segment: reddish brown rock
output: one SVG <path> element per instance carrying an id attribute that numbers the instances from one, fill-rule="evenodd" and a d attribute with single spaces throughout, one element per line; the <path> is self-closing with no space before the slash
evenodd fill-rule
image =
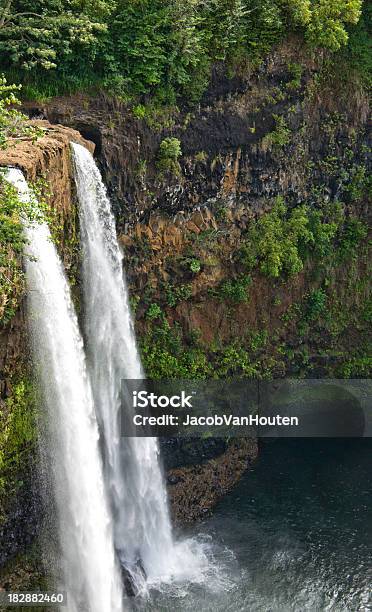
<path id="1" fill-rule="evenodd" d="M 258 453 L 257 440 L 241 438 L 231 442 L 225 453 L 200 465 L 175 469 L 168 471 L 168 494 L 172 518 L 175 524 L 182 524 L 194 521 L 209 512 L 219 500 L 238 482 L 242 475 L 246 471 L 256 458 Z"/>

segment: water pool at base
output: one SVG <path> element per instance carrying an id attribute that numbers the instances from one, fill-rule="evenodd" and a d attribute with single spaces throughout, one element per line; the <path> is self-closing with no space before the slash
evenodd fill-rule
<path id="1" fill-rule="evenodd" d="M 164 583 L 151 589 L 148 600 L 136 600 L 131 603 L 133 610 L 157 612 L 179 611 L 210 612 L 323 612 L 372 612 L 372 472 L 371 467 L 372 441 L 367 439 L 353 440 L 304 440 L 265 441 L 261 446 L 259 459 L 252 470 L 247 472 L 239 484 L 216 508 L 212 516 L 192 528 L 186 535 L 203 558 L 192 579 Z"/>

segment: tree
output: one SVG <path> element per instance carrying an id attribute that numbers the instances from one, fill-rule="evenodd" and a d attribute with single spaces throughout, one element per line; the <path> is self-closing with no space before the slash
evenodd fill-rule
<path id="1" fill-rule="evenodd" d="M 200 18 L 198 14 L 198 3 L 193 0 L 183 2 L 179 0 L 140 0 L 119 4 L 109 28 L 108 42 L 111 54 L 115 59 L 114 70 L 121 74 L 126 81 L 128 88 L 136 93 L 145 93 L 157 88 L 163 88 L 166 97 L 172 97 L 174 88 L 181 87 L 190 82 L 196 69 L 204 62 L 207 51 L 203 45 L 203 34 L 200 28 Z"/>
<path id="2" fill-rule="evenodd" d="M 356 24 L 360 18 L 362 5 L 362 0 L 319 0 L 313 4 L 311 19 L 307 29 L 307 37 L 310 42 L 316 45 L 328 48 L 335 51 L 348 42 L 348 34 L 345 28 L 345 24 Z"/>
<path id="3" fill-rule="evenodd" d="M 311 0 L 286 0 L 284 4 L 285 9 L 287 10 L 290 16 L 291 20 L 295 25 L 306 26 L 310 22 L 311 18 Z"/>
<path id="4" fill-rule="evenodd" d="M 228 56 L 231 49 L 235 49 L 245 44 L 247 36 L 247 30 L 245 26 L 245 19 L 248 14 L 257 12 L 258 6 L 254 9 L 248 8 L 246 0 L 206 0 L 202 5 L 202 14 L 210 50 L 214 59 L 224 60 Z"/>
<path id="5" fill-rule="evenodd" d="M 311 44 L 336 51 L 348 42 L 348 34 L 346 30 L 346 24 L 356 24 L 360 18 L 363 0 L 283 0 L 283 5 L 288 14 L 293 24 L 304 28 L 306 38 Z"/>
<path id="6" fill-rule="evenodd" d="M 120 94 L 138 95 L 155 94 L 159 103 L 175 104 L 179 95 L 190 101 L 197 101 L 207 86 L 213 63 L 223 61 L 231 68 L 243 65 L 246 58 L 256 64 L 289 30 L 300 30 L 311 44 L 337 50 L 348 41 L 347 25 L 358 22 L 361 11 L 362 0 L 0 0 L 0 66 L 5 72 L 15 68 L 21 81 L 39 93 L 49 95 L 99 82 Z M 52 74 L 46 78 L 46 70 Z"/>
<path id="7" fill-rule="evenodd" d="M 0 51 L 7 59 L 9 66 L 13 65 L 28 70 L 38 67 L 48 70 L 56 67 L 59 59 L 72 53 L 75 47 L 89 48 L 95 44 L 99 34 L 107 29 L 103 20 L 109 12 L 111 3 L 100 0 L 90 3 L 79 0 L 49 0 L 45 2 L 41 0 L 2 0 L 6 3 L 0 10 Z"/>

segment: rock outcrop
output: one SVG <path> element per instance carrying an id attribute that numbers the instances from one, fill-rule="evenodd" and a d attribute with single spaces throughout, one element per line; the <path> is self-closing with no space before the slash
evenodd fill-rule
<path id="1" fill-rule="evenodd" d="M 136 321 L 139 336 L 145 336 L 150 325 L 145 314 L 150 303 L 159 304 L 171 326 L 178 325 L 186 345 L 197 333 L 205 350 L 216 344 L 223 347 L 249 333 L 268 337 L 266 355 L 261 367 L 273 375 L 339 375 L 350 366 L 343 366 L 350 348 L 350 360 L 359 359 L 358 348 L 364 344 L 365 326 L 361 319 L 370 297 L 366 257 L 360 252 L 357 264 L 350 259 L 322 280 L 318 273 L 320 266 L 309 258 L 300 273 L 290 278 L 276 278 L 253 272 L 247 302 L 237 303 L 217 295 L 224 283 L 241 278 L 245 273 L 238 256 L 250 223 L 269 211 L 276 197 L 284 197 L 288 211 L 303 204 L 318 211 L 337 200 L 346 201 L 346 215 L 370 221 L 371 211 L 367 197 L 357 198 L 359 176 L 367 175 L 370 146 L 368 95 L 362 83 L 351 74 L 345 79 L 345 67 L 329 69 L 326 56 L 309 52 L 295 36 L 275 48 L 257 70 L 245 65 L 231 78 L 222 62 L 214 67 L 212 80 L 198 107 L 190 108 L 186 102 L 177 109 L 146 108 L 145 118 L 123 103 L 103 95 L 94 97 L 78 94 L 24 107 L 29 113 L 74 127 L 96 142 L 96 154 L 115 209 L 121 241 L 127 254 L 126 269 L 133 298 L 137 306 Z M 313 292 L 332 294 L 334 307 L 328 317 L 338 322 L 318 331 L 315 321 L 306 321 L 306 301 Z M 159 172 L 159 145 L 168 136 L 180 140 L 179 171 Z M 194 274 L 189 266 L 192 259 L 199 259 L 200 271 Z M 343 310 L 360 313 L 346 326 L 347 317 Z M 361 289 L 357 296 L 350 291 L 349 284 Z M 297 332 L 305 327 L 311 333 Z M 336 326 L 343 337 L 337 337 Z"/>
<path id="2" fill-rule="evenodd" d="M 231 440 L 223 454 L 217 454 L 215 458 L 193 465 L 169 470 L 167 480 L 167 487 L 172 518 L 176 525 L 192 522 L 205 516 L 226 493 L 231 490 L 248 468 L 252 465 L 258 454 L 257 440 L 251 438 Z"/>

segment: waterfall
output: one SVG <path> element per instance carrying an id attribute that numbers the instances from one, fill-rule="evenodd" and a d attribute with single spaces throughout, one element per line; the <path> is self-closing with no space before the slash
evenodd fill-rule
<path id="1" fill-rule="evenodd" d="M 100 426 L 103 433 L 105 468 L 105 478 L 113 509 L 115 546 L 123 565 L 134 574 L 137 587 L 141 588 L 140 574 L 136 571 L 136 564 L 140 559 L 148 579 L 163 579 L 174 571 L 175 558 L 165 488 L 160 469 L 158 457 L 159 452 L 157 440 L 152 438 L 121 438 L 119 427 L 120 387 L 121 379 L 142 379 L 143 374 L 135 340 L 128 300 L 128 294 L 123 273 L 123 259 L 116 235 L 115 224 L 110 205 L 100 173 L 91 154 L 81 145 L 73 144 L 75 175 L 80 214 L 81 237 L 83 249 L 83 272 L 85 328 L 95 403 Z"/>
<path id="2" fill-rule="evenodd" d="M 65 583 L 68 596 L 68 611 L 87 610 L 91 612 L 122 612 L 122 597 L 121 578 L 116 563 L 109 507 L 106 496 L 98 442 L 99 438 L 91 389 L 86 369 L 83 345 L 66 278 L 46 223 L 30 224 L 24 222 L 27 241 L 26 266 L 26 275 L 29 297 L 28 301 L 35 358 L 48 416 L 48 443 L 53 470 Z M 27 202 L 30 196 L 26 181 L 19 170 L 9 168 L 6 179 L 17 188 L 20 198 Z"/>

